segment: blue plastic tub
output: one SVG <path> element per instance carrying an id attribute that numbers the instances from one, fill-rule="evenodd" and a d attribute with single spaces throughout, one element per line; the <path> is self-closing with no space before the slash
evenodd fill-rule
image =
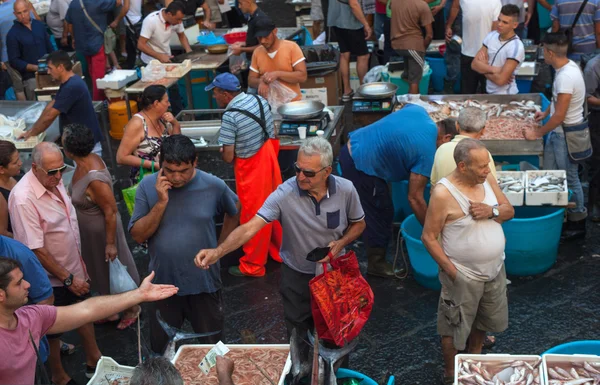
<path id="1" fill-rule="evenodd" d="M 399 76 L 390 76 L 388 72 L 387 77 L 383 78 L 384 81 L 388 81 L 392 83 L 397 85 L 398 87 L 396 94 L 401 95 L 408 94 L 409 88 L 409 84 L 405 81 Z M 424 74 L 419 84 L 419 93 L 422 95 L 428 95 L 430 79 L 432 72 L 431 67 L 426 74 Z"/>
<path id="2" fill-rule="evenodd" d="M 427 56 L 426 60 L 429 64 L 432 71 L 431 78 L 431 86 L 435 92 L 439 92 L 443 91 L 444 87 L 444 80 L 447 72 L 445 60 L 443 57 L 435 57 Z"/>
<path id="3" fill-rule="evenodd" d="M 402 235 L 406 243 L 409 259 L 415 279 L 418 283 L 427 288 L 440 291 L 441 287 L 438 276 L 438 265 L 426 249 L 421 240 L 423 228 L 413 213 L 402 222 L 401 229 Z"/>
<path id="4" fill-rule="evenodd" d="M 533 80 L 532 76 L 531 78 L 527 77 L 529 78 L 518 78 L 516 79 L 516 83 L 518 88 L 518 92 L 519 94 L 530 93 L 533 81 Z"/>
<path id="5" fill-rule="evenodd" d="M 336 377 L 339 379 L 348 378 L 356 378 L 361 380 L 361 385 L 378 385 L 377 382 L 361 373 L 344 368 L 340 368 L 336 373 Z M 388 379 L 387 385 L 395 385 L 395 379 L 393 375 Z"/>
<path id="6" fill-rule="evenodd" d="M 505 261 L 507 275 L 525 276 L 539 274 L 549 270 L 556 262 L 564 214 L 564 208 L 523 206 L 524 207 L 515 207 L 515 218 L 503 224 L 504 233 L 506 238 Z"/>
<path id="7" fill-rule="evenodd" d="M 394 209 L 394 222 L 401 222 L 410 215 L 414 213 L 413 212 L 408 201 L 408 181 L 403 181 L 399 182 L 395 182 L 391 183 L 392 198 Z M 427 184 L 424 194 L 425 201 L 429 203 L 430 195 L 430 189 L 431 185 Z"/>
<path id="8" fill-rule="evenodd" d="M 579 354 L 596 355 L 600 355 L 600 341 L 596 340 L 585 340 L 581 341 L 576 341 L 563 344 L 554 347 L 541 354 L 543 355 L 548 354 Z"/>

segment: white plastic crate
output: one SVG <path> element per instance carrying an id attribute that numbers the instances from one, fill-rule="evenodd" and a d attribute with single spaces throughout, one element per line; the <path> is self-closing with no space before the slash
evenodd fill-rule
<path id="1" fill-rule="evenodd" d="M 542 369 L 544 377 L 543 378 L 542 384 L 549 384 L 548 368 L 553 366 L 553 364 L 558 363 L 562 363 L 575 362 L 579 363 L 586 362 L 596 362 L 600 363 L 600 356 L 592 355 L 581 355 L 577 354 L 573 355 L 561 354 L 547 354 L 542 357 Z M 600 367 L 595 367 L 595 369 L 600 370 Z"/>
<path id="2" fill-rule="evenodd" d="M 526 205 L 531 206 L 567 206 L 568 202 L 568 188 L 566 178 L 566 171 L 562 170 L 537 170 L 535 171 L 531 170 L 526 172 Z M 531 181 L 537 177 L 546 175 L 550 175 L 563 178 L 565 179 L 562 192 L 530 192 L 528 187 Z"/>
<path id="3" fill-rule="evenodd" d="M 102 356 L 98 362 L 94 376 L 89 381 L 86 385 L 113 385 L 116 380 L 119 385 L 129 385 L 131 377 L 133 373 L 134 367 L 119 365 L 116 361 L 109 357 Z"/>
<path id="4" fill-rule="evenodd" d="M 117 90 L 125 87 L 128 83 L 138 79 L 137 72 L 134 70 L 116 70 L 106 75 L 101 79 L 97 79 L 97 89 L 108 89 Z"/>
<path id="5" fill-rule="evenodd" d="M 455 357 L 455 374 L 454 385 L 458 385 L 459 369 L 459 363 L 466 359 L 472 360 L 476 362 L 482 362 L 482 364 L 512 361 L 524 361 L 528 363 L 532 366 L 540 361 L 541 357 L 537 355 L 521 355 L 499 354 L 483 354 L 479 355 L 475 354 L 457 354 Z M 542 365 L 540 364 L 538 368 L 540 375 L 540 381 L 543 383 Z"/>
<path id="6" fill-rule="evenodd" d="M 525 172 L 517 171 L 498 171 L 497 176 L 498 184 L 500 184 L 500 179 L 504 177 L 508 177 L 518 179 L 520 179 L 524 189 L 519 192 L 511 192 L 513 191 L 503 192 L 513 207 L 514 206 L 522 206 L 524 203 L 525 190 L 526 182 Z"/>
<path id="7" fill-rule="evenodd" d="M 231 350 L 238 349 L 243 349 L 264 348 L 290 351 L 290 344 L 226 344 L 227 348 Z M 184 347 L 185 348 L 211 348 L 215 345 L 205 344 L 190 344 L 188 345 L 183 345 L 179 347 L 175 356 L 172 360 L 172 363 L 175 365 Z M 278 385 L 285 385 L 285 378 L 291 369 L 291 358 L 289 352 L 281 375 L 278 381 Z M 241 385 L 247 385 L 245 384 L 238 384 Z M 191 385 L 186 383 L 185 385 Z M 227 357 L 227 354 L 224 356 Z"/>

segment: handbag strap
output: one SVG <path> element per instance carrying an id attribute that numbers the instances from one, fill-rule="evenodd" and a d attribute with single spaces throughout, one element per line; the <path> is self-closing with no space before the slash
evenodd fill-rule
<path id="1" fill-rule="evenodd" d="M 87 11 L 84 5 L 83 0 L 79 0 L 80 4 L 85 15 L 92 25 L 103 35 L 104 35 L 104 32 L 96 23 L 90 16 Z"/>
<path id="2" fill-rule="evenodd" d="M 584 0 L 581 5 L 575 18 L 573 24 L 572 23 L 570 30 L 574 29 L 575 26 L 581 15 L 581 14 L 583 11 L 588 2 L 588 0 Z"/>
<path id="3" fill-rule="evenodd" d="M 495 54 L 492 61 L 490 65 L 493 66 L 493 65 L 498 54 L 504 47 L 512 41 L 516 39 L 519 39 L 519 37 L 520 36 L 516 35 L 514 36 L 503 44 L 498 50 Z"/>

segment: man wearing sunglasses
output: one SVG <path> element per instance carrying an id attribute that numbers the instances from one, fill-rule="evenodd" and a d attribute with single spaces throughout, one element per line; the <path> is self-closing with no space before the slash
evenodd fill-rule
<path id="1" fill-rule="evenodd" d="M 195 259 L 196 267 L 207 269 L 225 255 L 243 245 L 268 224 L 277 220 L 282 224 L 283 238 L 280 253 L 283 262 L 281 270 L 280 292 L 282 296 L 285 319 L 289 336 L 295 327 L 299 335 L 306 335 L 306 330 L 311 330 L 314 326 L 311 311 L 310 302 L 309 281 L 314 277 L 318 263 L 307 260 L 307 254 L 319 247 L 330 247 L 330 256 L 336 257 L 344 252 L 345 247 L 358 238 L 362 233 L 365 227 L 364 215 L 357 192 L 351 182 L 343 178 L 331 175 L 333 156 L 331 146 L 324 138 L 316 137 L 308 140 L 300 147 L 295 165 L 296 177 L 290 178 L 278 187 L 267 199 L 256 215 L 250 221 L 234 230 L 221 245 L 214 249 L 200 250 Z M 328 257 L 318 262 L 328 261 Z"/>
<path id="2" fill-rule="evenodd" d="M 75 304 L 90 297 L 89 277 L 81 253 L 81 245 L 79 228 L 76 213 L 62 181 L 62 174 L 66 168 L 61 150 L 54 142 L 43 142 L 34 147 L 32 154 L 32 167 L 12 190 L 8 203 L 14 238 L 28 247 L 33 251 L 48 274 L 53 290 L 55 306 L 67 306 Z M 97 362 L 101 356 L 95 337 L 94 327 L 92 323 L 87 323 L 76 330 L 82 339 L 86 357 L 87 373 L 93 375 Z M 50 347 L 50 359 L 60 359 L 60 334 L 48 336 Z M 61 384 L 68 383 L 70 378 L 52 378 L 54 383 Z M 51 366 L 59 364 L 51 362 Z"/>

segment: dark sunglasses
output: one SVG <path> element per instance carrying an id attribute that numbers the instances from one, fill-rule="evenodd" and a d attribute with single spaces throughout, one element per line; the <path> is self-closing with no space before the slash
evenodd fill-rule
<path id="1" fill-rule="evenodd" d="M 323 167 L 323 168 L 317 171 L 304 170 L 298 167 L 297 163 L 294 163 L 294 167 L 296 174 L 299 174 L 301 172 L 303 173 L 305 177 L 311 178 L 316 176 L 316 174 L 326 169 L 328 167 Z"/>
<path id="2" fill-rule="evenodd" d="M 68 166 L 64 165 L 56 169 L 46 170 L 40 166 L 38 166 L 38 168 L 45 172 L 48 176 L 54 176 L 60 172 L 61 174 L 67 167 Z"/>

